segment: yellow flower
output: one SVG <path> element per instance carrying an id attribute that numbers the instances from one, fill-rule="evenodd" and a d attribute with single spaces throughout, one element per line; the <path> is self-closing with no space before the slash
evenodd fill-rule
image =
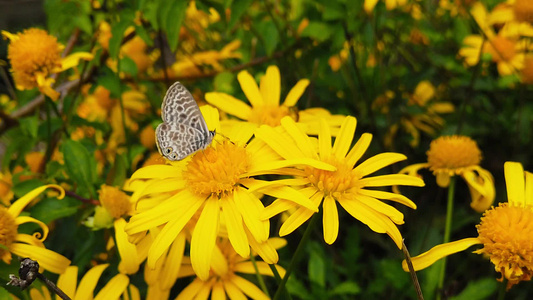
<path id="1" fill-rule="evenodd" d="M 149 149 L 154 149 L 155 147 L 155 131 L 153 127 L 154 126 L 148 125 L 140 132 L 140 141 L 143 146 Z"/>
<path id="2" fill-rule="evenodd" d="M 407 0 L 383 0 L 385 1 L 386 9 L 388 10 L 392 10 L 398 7 L 399 7 L 403 6 L 407 4 Z M 366 13 L 371 13 L 376 5 L 378 1 L 379 0 L 365 0 L 364 3 L 364 9 Z"/>
<path id="3" fill-rule="evenodd" d="M 94 267 L 87 271 L 78 283 L 78 266 L 69 266 L 64 273 L 59 276 L 57 283 L 57 287 L 63 291 L 68 296 L 72 299 L 92 299 L 96 300 L 117 299 L 124 297 L 124 299 L 137 300 L 141 299 L 139 291 L 135 286 L 129 283 L 129 279 L 126 275 L 118 274 L 109 280 L 99 291 L 95 296 L 94 293 L 97 283 L 105 269 L 110 265 L 102 264 Z M 48 300 L 52 299 L 48 290 L 43 287 L 41 291 L 35 288 L 30 290 L 31 299 L 36 300 Z"/>
<path id="4" fill-rule="evenodd" d="M 4 206 L 8 206 L 10 205 L 10 201 L 13 199 L 14 193 L 12 190 L 12 185 L 13 185 L 11 172 L 10 174 L 9 170 L 4 172 L 0 172 L 0 204 L 1 202 Z"/>
<path id="5" fill-rule="evenodd" d="M 251 179 L 252 175 L 271 174 L 271 170 L 297 164 L 308 164 L 329 167 L 313 160 L 281 161 L 272 152 L 253 141 L 248 143 L 256 126 L 244 122 L 239 126 L 220 127 L 217 109 L 205 105 L 201 109 L 209 129 L 221 133 L 230 140 L 214 141 L 209 147 L 190 156 L 184 160 L 164 165 L 153 165 L 139 169 L 132 176 L 132 181 L 143 180 L 143 184 L 133 187 L 134 192 L 132 196 L 137 202 L 137 211 L 126 226 L 126 232 L 130 235 L 140 234 L 161 226 L 161 231 L 155 239 L 148 253 L 148 265 L 151 269 L 189 222 L 193 226 L 190 251 L 192 265 L 198 277 L 204 280 L 209 276 L 210 263 L 217 235 L 220 230 L 219 222 L 225 222 L 229 238 L 235 251 L 244 258 L 249 256 L 251 247 L 260 254 L 265 261 L 271 264 L 277 262 L 278 258 L 277 252 L 267 243 L 270 225 L 269 220 L 260 220 L 259 216 L 264 208 L 258 196 L 257 192 L 295 201 L 316 212 L 316 206 L 303 195 L 288 187 L 276 182 L 267 182 Z M 258 181 L 263 187 L 248 191 L 247 185 Z"/>
<path id="6" fill-rule="evenodd" d="M 82 52 L 75 53 L 61 59 L 61 52 L 64 47 L 58 43 L 56 38 L 49 35 L 46 31 L 36 28 L 25 29 L 23 33 L 13 34 L 2 30 L 2 35 L 11 41 L 8 47 L 8 57 L 11 63 L 14 78 L 17 88 L 21 90 L 31 89 L 37 87 L 43 93 L 55 100 L 59 97 L 59 93 L 51 87 L 55 80 L 50 76 L 76 66 L 80 59 L 91 60 L 93 56 L 90 53 Z"/>
<path id="7" fill-rule="evenodd" d="M 45 248 L 43 242 L 48 235 L 49 229 L 43 222 L 28 216 L 20 216 L 22 210 L 41 193 L 48 188 L 54 188 L 60 192 L 58 199 L 64 198 L 64 192 L 63 188 L 57 185 L 45 185 L 31 191 L 16 201 L 8 208 L 0 206 L 0 246 L 0 257 L 5 263 L 9 264 L 12 258 L 12 254 L 22 257 L 28 257 L 38 262 L 41 267 L 53 273 L 62 274 L 71 262 L 63 256 Z M 31 235 L 18 233 L 18 226 L 24 223 L 35 223 L 41 228 L 42 234 L 38 232 Z"/>
<path id="8" fill-rule="evenodd" d="M 256 270 L 252 261 L 243 258 L 237 254 L 231 245 L 229 239 L 220 239 L 215 247 L 213 257 L 211 261 L 211 269 L 209 279 L 203 280 L 196 278 L 177 296 L 176 300 L 206 298 L 210 293 L 213 299 L 224 299 L 227 297 L 234 299 L 244 299 L 248 298 L 255 299 L 270 299 L 256 286 L 253 283 L 238 275 L 238 273 L 251 274 L 256 274 Z M 194 275 L 189 259 L 185 256 L 179 273 L 179 277 L 185 277 Z M 257 261 L 256 264 L 259 274 L 269 276 L 274 276 L 268 264 L 264 262 Z M 284 239 L 270 239 L 277 249 L 282 247 L 287 243 Z M 274 265 L 282 278 L 285 274 L 284 269 L 277 265 Z"/>
<path id="9" fill-rule="evenodd" d="M 533 55 L 530 55 L 525 58 L 524 67 L 522 70 L 521 77 L 523 83 L 528 84 L 533 84 Z"/>
<path id="10" fill-rule="evenodd" d="M 257 85 L 254 78 L 246 71 L 241 71 L 238 75 L 238 80 L 244 93 L 252 106 L 250 106 L 238 99 L 225 93 L 213 92 L 206 94 L 206 101 L 210 104 L 231 115 L 254 124 L 261 125 L 279 126 L 282 118 L 286 116 L 290 116 L 305 126 L 307 134 L 316 134 L 318 131 L 318 123 L 314 117 L 317 110 L 325 116 L 332 126 L 339 126 L 342 121 L 343 117 L 339 116 L 331 116 L 327 110 L 318 108 L 309 110 L 297 111 L 295 107 L 299 99 L 305 91 L 310 82 L 306 79 L 301 80 L 291 89 L 286 97 L 284 102 L 280 106 L 280 93 L 281 89 L 280 74 L 279 70 L 277 66 L 271 66 L 267 68 L 266 74 L 261 79 L 259 87 Z"/>
<path id="11" fill-rule="evenodd" d="M 515 2 L 513 8 L 514 15 L 517 21 L 524 22 L 528 22 L 533 24 L 533 2 L 529 0 L 515 0 Z"/>
<path id="12" fill-rule="evenodd" d="M 497 280 L 502 281 L 504 277 L 508 280 L 507 289 L 522 281 L 529 281 L 533 275 L 533 228 L 533 174 L 523 170 L 521 163 L 511 162 L 506 162 L 504 166 L 508 199 L 508 203 L 500 203 L 498 207 L 492 207 L 483 214 L 480 224 L 476 226 L 478 233 L 478 237 L 464 239 L 436 246 L 424 253 L 411 259 L 415 270 L 424 269 L 443 257 L 462 251 L 473 245 L 482 244 L 483 248 L 473 252 L 489 258 L 494 265 L 497 272 L 501 273 L 502 277 Z M 403 267 L 407 272 L 407 263 L 403 261 Z"/>
<path id="13" fill-rule="evenodd" d="M 465 136 L 456 135 L 452 136 L 443 136 L 431 141 L 430 148 L 427 152 L 428 162 L 407 166 L 399 172 L 415 176 L 420 176 L 416 173 L 423 168 L 427 168 L 431 170 L 436 177 L 437 184 L 441 187 L 448 187 L 451 176 L 459 175 L 465 180 L 468 185 L 472 198 L 471 207 L 478 212 L 483 212 L 492 205 L 495 195 L 494 180 L 490 172 L 484 169 L 479 166 L 482 156 L 476 142 Z"/>
<path id="14" fill-rule="evenodd" d="M 295 169 L 284 169 L 282 174 L 295 176 L 291 184 L 301 186 L 301 192 L 305 195 L 317 206 L 322 205 L 324 238 L 326 243 L 331 244 L 337 239 L 339 227 L 337 202 L 351 215 L 371 228 L 375 232 L 388 234 L 400 249 L 402 245 L 402 237 L 396 225 L 404 223 L 402 213 L 395 208 L 380 201 L 379 199 L 395 201 L 414 209 L 416 205 L 404 196 L 368 188 L 384 187 L 394 185 L 424 186 L 423 181 L 418 177 L 396 174 L 365 177 L 393 163 L 406 159 L 404 155 L 396 153 L 384 153 L 376 155 L 355 166 L 368 147 L 372 137 L 366 132 L 350 150 L 356 127 L 356 118 L 346 116 L 332 148 L 330 128 L 322 118 L 318 141 L 318 153 L 312 139 L 300 130 L 291 118 L 285 117 L 281 122 L 281 127 L 277 129 L 262 125 L 255 133 L 257 137 L 267 144 L 278 154 L 288 160 L 295 159 L 315 159 L 334 166 L 335 170 L 319 169 L 311 166 Z M 284 236 L 292 232 L 311 217 L 316 211 L 285 200 L 281 196 L 262 212 L 262 218 L 268 218 L 296 206 L 297 210 L 282 224 L 279 235 Z M 253 184 L 248 187 L 253 189 Z"/>

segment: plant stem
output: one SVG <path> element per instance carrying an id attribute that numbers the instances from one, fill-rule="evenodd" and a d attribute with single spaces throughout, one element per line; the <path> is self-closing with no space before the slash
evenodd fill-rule
<path id="1" fill-rule="evenodd" d="M 456 178 L 455 176 L 451 176 L 448 188 L 447 208 L 446 217 L 445 229 L 443 243 L 444 244 L 448 243 L 450 240 L 452 224 L 453 216 L 453 205 L 455 185 Z M 442 266 L 441 271 L 439 277 L 438 288 L 437 286 L 438 293 L 436 299 L 439 300 L 441 299 L 441 293 L 443 289 L 445 276 L 446 264 L 446 256 L 442 260 Z"/>
<path id="2" fill-rule="evenodd" d="M 251 252 L 250 254 L 250 260 L 252 263 L 254 267 L 256 277 L 260 286 L 262 290 L 269 299 L 270 297 L 270 296 L 267 288 L 264 281 L 263 277 L 259 271 L 255 258 Z"/>
<path id="3" fill-rule="evenodd" d="M 319 214 L 315 213 L 311 218 L 299 244 L 298 245 L 296 251 L 295 251 L 285 275 L 280 283 L 276 292 L 272 300 L 276 300 L 280 299 L 281 294 L 284 289 L 285 291 L 285 286 L 288 279 L 290 275 L 295 268 L 297 264 L 303 253 L 304 247 L 309 239 L 310 236 L 316 223 L 319 218 Z"/>
<path id="4" fill-rule="evenodd" d="M 506 289 L 508 282 L 508 280 L 504 277 L 503 281 L 501 283 L 498 293 L 497 300 L 503 300 L 505 299 Z"/>

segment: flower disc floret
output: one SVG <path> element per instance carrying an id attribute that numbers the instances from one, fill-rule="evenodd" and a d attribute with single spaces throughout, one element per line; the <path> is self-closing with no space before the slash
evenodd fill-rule
<path id="1" fill-rule="evenodd" d="M 117 219 L 125 215 L 129 214 L 132 208 L 129 198 L 129 196 L 118 188 L 112 186 L 102 185 L 100 190 L 98 191 L 99 195 L 99 200 L 109 213 L 113 218 Z"/>
<path id="2" fill-rule="evenodd" d="M 461 172 L 461 169 L 471 166 L 479 165 L 482 158 L 481 152 L 478 147 L 475 141 L 465 136 L 443 136 L 431 142 L 429 151 L 427 152 L 429 168 L 434 172 L 438 173 L 443 172 L 451 175 L 456 174 Z"/>
<path id="3" fill-rule="evenodd" d="M 481 223 L 477 227 L 479 239 L 485 247 L 476 251 L 476 253 L 489 255 L 491 261 L 495 266 L 495 270 L 503 275 L 500 281 L 505 277 L 508 281 L 508 288 L 521 281 L 530 280 L 533 275 L 533 233 L 533 209 L 529 206 L 524 206 L 512 205 L 508 203 L 501 203 L 498 207 L 488 210 L 481 219 Z"/>
<path id="4" fill-rule="evenodd" d="M 0 207 L 0 245 L 3 245 L 0 248 L 0 259 L 4 257 L 4 255 L 9 253 L 8 247 L 9 248 L 15 240 L 17 233 L 17 229 L 18 227 L 13 216 L 9 213 L 7 209 L 3 207 Z"/>
<path id="5" fill-rule="evenodd" d="M 286 116 L 290 115 L 289 107 L 283 106 L 268 106 L 264 106 L 254 107 L 251 111 L 250 117 L 248 121 L 252 123 L 268 125 L 274 127 L 279 126 L 282 118 Z"/>
<path id="6" fill-rule="evenodd" d="M 11 41 L 8 47 L 8 57 L 11 63 L 16 83 L 26 89 L 30 89 L 38 86 L 36 76 L 37 72 L 41 74 L 45 77 L 55 72 L 54 70 L 61 67 L 61 57 L 60 55 L 62 48 L 55 37 L 48 35 L 46 31 L 36 28 L 31 28 L 18 35 L 18 39 Z"/>
<path id="7" fill-rule="evenodd" d="M 189 188 L 194 193 L 198 195 L 206 195 L 215 194 L 218 196 L 231 193 L 238 183 L 241 175 L 246 172 L 250 164 L 249 158 L 245 148 L 227 141 L 225 141 L 215 147 L 211 147 L 199 152 L 192 158 L 183 174 Z"/>
<path id="8" fill-rule="evenodd" d="M 308 167 L 305 168 L 306 173 L 309 180 L 317 189 L 323 191 L 325 195 L 331 195 L 335 197 L 344 192 L 357 186 L 357 181 L 362 177 L 357 175 L 355 170 L 349 166 L 342 160 L 332 158 L 323 160 L 325 162 L 337 168 L 336 171 L 329 171 L 316 168 Z"/>

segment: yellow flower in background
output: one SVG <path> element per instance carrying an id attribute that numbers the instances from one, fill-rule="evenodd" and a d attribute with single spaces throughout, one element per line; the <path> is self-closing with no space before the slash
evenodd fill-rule
<path id="1" fill-rule="evenodd" d="M 10 174 L 9 170 L 4 172 L 0 172 L 0 203 L 4 205 L 5 206 L 9 206 L 11 201 L 12 200 L 14 196 L 14 192 L 12 190 L 12 185 L 13 185 L 11 172 Z"/>
<path id="2" fill-rule="evenodd" d="M 75 53 L 63 58 L 60 56 L 64 46 L 57 42 L 56 38 L 50 35 L 44 30 L 36 28 L 31 28 L 23 31 L 22 33 L 12 34 L 6 31 L 2 31 L 3 37 L 10 40 L 8 48 L 8 55 L 12 68 L 13 75 L 17 89 L 22 90 L 32 89 L 38 87 L 41 92 L 54 100 L 58 99 L 59 93 L 52 88 L 52 85 L 56 80 L 50 76 L 52 75 L 74 67 L 78 65 L 80 59 L 89 60 L 93 58 L 92 54 L 84 52 Z"/>
<path id="3" fill-rule="evenodd" d="M 215 247 L 213 257 L 211 261 L 211 269 L 209 278 L 206 281 L 196 277 L 186 288 L 181 291 L 175 300 L 198 299 L 204 299 L 211 295 L 212 299 L 244 299 L 248 298 L 255 299 L 271 299 L 253 283 L 242 277 L 238 273 L 248 274 L 252 275 L 257 273 L 253 262 L 248 259 L 243 258 L 235 252 L 228 239 L 220 239 Z M 194 272 L 188 257 L 184 257 L 180 271 L 179 277 L 183 277 L 194 276 Z M 256 265 L 259 274 L 267 276 L 274 276 L 268 264 L 257 260 Z M 269 240 L 274 244 L 276 249 L 278 249 L 286 245 L 285 239 L 274 238 Z M 278 265 L 274 265 L 281 277 L 285 276 L 285 270 Z"/>
<path id="4" fill-rule="evenodd" d="M 57 185 L 44 185 L 29 192 L 25 195 L 14 202 L 7 208 L 0 206 L 0 246 L 0 258 L 7 264 L 11 263 L 12 253 L 23 258 L 27 257 L 38 262 L 41 268 L 53 273 L 59 274 L 63 273 L 70 264 L 70 260 L 55 252 L 45 248 L 43 241 L 47 238 L 49 230 L 48 226 L 42 222 L 34 218 L 27 216 L 21 216 L 22 210 L 40 194 L 48 188 L 53 188 L 60 192 L 58 199 L 64 198 L 64 192 L 63 188 Z M 25 223 L 34 223 L 41 228 L 42 234 L 38 232 L 30 235 L 18 232 L 18 226 Z"/>
<path id="5" fill-rule="evenodd" d="M 425 80 L 419 83 L 412 94 L 405 93 L 401 99 L 407 99 L 406 107 L 399 121 L 391 125 L 384 139 L 384 143 L 387 148 L 392 148 L 398 132 L 401 129 L 411 135 L 410 147 L 418 147 L 420 140 L 420 130 L 430 136 L 434 136 L 437 130 L 442 128 L 446 121 L 439 115 L 454 112 L 455 108 L 453 104 L 449 102 L 441 101 L 435 97 L 436 91 L 435 87 L 430 82 Z M 386 93 L 378 97 L 372 105 L 373 109 L 378 109 L 384 114 L 389 114 L 391 102 L 396 95 L 391 91 L 387 91 Z"/>
<path id="6" fill-rule="evenodd" d="M 407 0 L 384 0 L 386 7 L 387 10 L 392 10 L 398 7 L 399 7 L 403 6 L 407 4 Z M 365 0 L 364 3 L 364 9 L 366 13 L 371 13 L 376 5 L 378 1 L 379 0 Z"/>
<path id="7" fill-rule="evenodd" d="M 195 228 L 192 232 L 190 252 L 192 265 L 199 278 L 206 280 L 209 276 L 210 264 L 216 239 L 222 227 L 220 224 L 225 224 L 230 242 L 237 253 L 243 257 L 249 257 L 251 246 L 269 264 L 277 263 L 278 257 L 277 252 L 267 242 L 270 225 L 269 220 L 262 220 L 258 217 L 264 208 L 260 200 L 261 193 L 290 200 L 316 211 L 316 206 L 308 198 L 280 182 L 272 181 L 267 182 L 251 179 L 251 175 L 272 174 L 272 170 L 297 164 L 302 165 L 311 165 L 324 168 L 331 168 L 330 166 L 311 159 L 302 159 L 291 161 L 284 161 L 257 142 L 249 141 L 255 128 L 253 124 L 243 123 L 239 126 L 220 127 L 217 109 L 209 106 L 201 106 L 201 110 L 209 129 L 222 134 L 230 140 L 215 140 L 209 147 L 190 156 L 183 160 L 164 165 L 153 165 L 139 169 L 132 176 L 132 184 L 141 179 L 144 183 L 133 188 L 134 192 L 132 196 L 137 202 L 137 211 L 126 226 L 126 231 L 130 236 L 144 233 L 160 226 L 161 231 L 156 237 L 148 252 L 148 267 L 153 268 L 160 257 L 165 253 L 177 236 L 188 225 Z M 254 185 L 253 190 L 248 187 Z"/>
<path id="8" fill-rule="evenodd" d="M 533 55 L 529 55 L 525 58 L 524 67 L 522 70 L 521 77 L 523 83 L 528 84 L 533 84 Z"/>
<path id="9" fill-rule="evenodd" d="M 527 22 L 533 24 L 533 2 L 529 0 L 516 0 L 514 1 L 513 10 L 514 16 L 518 22 Z"/>
<path id="10" fill-rule="evenodd" d="M 129 283 L 129 279 L 126 275 L 118 274 L 112 278 L 95 294 L 95 290 L 98 282 L 103 272 L 110 265 L 106 264 L 102 264 L 94 267 L 87 271 L 83 277 L 78 281 L 78 266 L 69 266 L 64 273 L 59 276 L 57 283 L 57 287 L 63 291 L 68 296 L 72 299 L 92 299 L 97 300 L 118 299 L 141 300 L 140 291 L 133 285 Z M 48 290 L 44 287 L 40 290 L 33 288 L 30 291 L 31 300 L 48 300 L 52 299 Z"/>
<path id="11" fill-rule="evenodd" d="M 466 182 L 469 188 L 472 198 L 471 207 L 478 212 L 483 212 L 491 206 L 495 197 L 495 193 L 494 180 L 490 172 L 484 169 L 479 166 L 482 158 L 482 154 L 475 141 L 465 136 L 456 135 L 452 136 L 443 136 L 431 141 L 430 148 L 427 152 L 428 159 L 427 163 L 414 164 L 404 168 L 398 173 L 403 173 L 415 176 L 420 176 L 416 173 L 423 168 L 428 168 L 436 177 L 436 181 L 439 186 L 444 188 L 448 187 L 451 177 L 457 175 L 462 177 Z"/>
<path id="12" fill-rule="evenodd" d="M 533 275 L 533 225 L 533 174 L 523 170 L 522 164 L 515 162 L 506 162 L 504 166 L 508 199 L 508 203 L 501 203 L 496 207 L 492 207 L 483 213 L 480 224 L 476 226 L 478 233 L 478 237 L 464 239 L 436 246 L 421 255 L 411 258 L 415 270 L 424 269 L 443 257 L 462 251 L 473 245 L 482 244 L 483 248 L 473 252 L 488 257 L 495 267 L 496 272 L 501 274 L 499 281 L 508 280 L 507 289 L 522 281 L 529 281 Z M 403 261 L 403 269 L 407 271 L 407 263 Z"/>
<path id="13" fill-rule="evenodd" d="M 317 134 L 319 125 L 316 117 L 317 113 L 325 117 L 332 127 L 339 127 L 344 116 L 332 116 L 327 110 L 320 108 L 316 108 L 308 110 L 298 111 L 295 107 L 300 97 L 302 96 L 310 82 L 306 79 L 301 79 L 288 93 L 283 104 L 280 104 L 281 83 L 280 78 L 280 72 L 277 66 L 269 66 L 265 74 L 261 79 L 259 87 L 254 78 L 246 71 L 241 71 L 237 77 L 241 87 L 251 106 L 240 100 L 228 94 L 217 92 L 210 92 L 205 95 L 206 101 L 210 104 L 231 115 L 254 124 L 261 125 L 278 126 L 283 117 L 288 116 L 298 121 L 304 126 L 307 133 L 312 134 Z"/>
<path id="14" fill-rule="evenodd" d="M 393 193 L 372 189 L 395 185 L 423 186 L 424 182 L 420 178 L 398 174 L 367 176 L 391 164 L 406 159 L 404 155 L 397 153 L 382 153 L 369 158 L 356 166 L 368 147 L 372 138 L 371 134 L 364 133 L 352 148 L 351 146 L 356 127 L 356 119 L 350 116 L 345 118 L 332 148 L 330 128 L 322 118 L 318 142 L 318 152 L 315 142 L 299 129 L 291 118 L 285 117 L 281 122 L 281 127 L 275 129 L 268 126 L 261 126 L 254 134 L 281 156 L 288 160 L 303 159 L 315 159 L 334 166 L 335 170 L 318 169 L 311 166 L 294 169 L 284 169 L 282 174 L 294 176 L 294 180 L 289 180 L 294 185 L 300 186 L 300 192 L 305 195 L 317 206 L 322 206 L 323 214 L 323 230 L 325 243 L 332 244 L 337 239 L 339 228 L 338 203 L 352 216 L 368 226 L 375 232 L 388 234 L 400 249 L 402 248 L 402 237 L 396 225 L 404 224 L 403 214 L 395 208 L 381 201 L 386 200 L 395 201 L 416 210 L 416 205 L 406 197 Z M 279 234 L 284 236 L 294 231 L 317 212 L 279 197 L 260 215 L 265 219 L 292 208 L 298 208 L 281 226 Z"/>

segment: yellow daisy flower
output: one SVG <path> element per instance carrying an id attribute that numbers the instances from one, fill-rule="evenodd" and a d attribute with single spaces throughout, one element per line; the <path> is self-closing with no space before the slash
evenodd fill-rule
<path id="1" fill-rule="evenodd" d="M 126 226 L 126 232 L 130 235 L 140 234 L 161 226 L 161 232 L 156 236 L 148 254 L 148 266 L 152 268 L 182 230 L 192 219 L 194 224 L 192 234 L 190 251 L 192 265 L 199 278 L 206 280 L 209 275 L 210 263 L 221 221 L 226 224 L 229 239 L 236 252 L 243 257 L 249 257 L 251 246 L 269 263 L 275 263 L 278 259 L 276 251 L 266 244 L 269 234 L 270 220 L 260 220 L 259 216 L 264 207 L 260 200 L 260 193 L 291 200 L 316 212 L 318 207 L 302 194 L 293 189 L 275 181 L 267 182 L 251 179 L 251 175 L 272 174 L 271 170 L 294 165 L 309 165 L 318 168 L 335 169 L 331 166 L 311 159 L 280 160 L 278 156 L 258 142 L 249 142 L 255 128 L 253 124 L 243 122 L 240 126 L 220 126 L 218 112 L 215 108 L 204 105 L 201 109 L 209 129 L 221 133 L 230 140 L 215 140 L 209 147 L 190 156 L 184 160 L 164 165 L 153 165 L 139 169 L 131 177 L 132 181 L 143 180 L 143 184 L 138 185 L 132 196 L 137 202 L 137 212 Z M 256 181 L 260 186 L 253 190 L 248 190 L 245 186 Z"/>
<path id="2" fill-rule="evenodd" d="M 305 194 L 317 207 L 322 204 L 324 240 L 330 245 L 337 239 L 339 224 L 337 202 L 351 215 L 371 228 L 375 232 L 388 234 L 401 250 L 402 244 L 402 237 L 396 225 L 404 223 L 402 213 L 393 207 L 377 199 L 396 201 L 413 209 L 417 206 L 409 199 L 401 195 L 367 188 L 397 185 L 424 186 L 422 179 L 412 176 L 396 174 L 365 177 L 393 163 L 407 159 L 404 155 L 397 153 L 384 153 L 374 156 L 355 166 L 368 147 L 372 138 L 371 134 L 364 133 L 357 143 L 350 149 L 356 127 L 356 119 L 350 116 L 345 118 L 332 148 L 330 128 L 322 118 L 317 149 L 313 140 L 300 130 L 292 119 L 288 117 L 282 118 L 280 130 L 267 126 L 261 126 L 254 134 L 281 156 L 288 160 L 307 158 L 321 161 L 334 166 L 337 170 L 328 170 L 318 169 L 311 166 L 295 169 L 283 169 L 282 174 L 294 176 L 293 185 L 301 186 L 301 193 Z M 265 219 L 292 208 L 298 208 L 281 226 L 279 234 L 284 236 L 292 232 L 311 217 L 315 211 L 278 197 L 261 215 Z M 249 188 L 254 188 L 252 183 Z"/>
<path id="3" fill-rule="evenodd" d="M 483 213 L 480 224 L 476 226 L 478 233 L 478 237 L 464 239 L 436 246 L 421 255 L 412 258 L 414 270 L 421 270 L 431 265 L 438 260 L 449 255 L 462 251 L 473 245 L 482 244 L 483 248 L 473 252 L 488 257 L 495 266 L 495 270 L 503 275 L 499 280 L 508 279 L 507 289 L 522 281 L 529 281 L 533 275 L 533 235 L 533 174 L 523 170 L 522 164 L 515 162 L 506 162 L 504 166 L 508 199 L 508 203 L 501 203 L 496 207 L 492 207 Z M 407 271 L 407 263 L 403 261 L 403 268 Z"/>
<path id="4" fill-rule="evenodd" d="M 112 278 L 95 294 L 95 289 L 102 274 L 109 265 L 103 264 L 94 267 L 87 271 L 78 283 L 78 266 L 69 266 L 64 273 L 59 276 L 57 283 L 57 287 L 63 291 L 68 296 L 72 299 L 92 299 L 97 300 L 118 299 L 122 296 L 124 300 L 139 300 L 141 299 L 139 290 L 133 285 L 129 283 L 129 278 L 123 274 L 117 274 Z M 36 300 L 48 300 L 52 299 L 50 293 L 46 288 L 42 287 L 42 289 L 32 288 L 30 292 L 31 299 Z"/>
<path id="5" fill-rule="evenodd" d="M 5 206 L 9 206 L 11 201 L 12 200 L 14 196 L 14 192 L 12 190 L 12 185 L 13 185 L 11 172 L 10 174 L 9 170 L 4 172 L 0 172 L 0 203 L 4 205 Z"/>
<path id="6" fill-rule="evenodd" d="M 91 60 L 94 55 L 84 52 L 80 52 L 72 54 L 64 58 L 61 58 L 61 52 L 64 47 L 58 43 L 56 38 L 49 35 L 46 31 L 36 28 L 30 28 L 21 33 L 13 34 L 6 31 L 2 31 L 3 37 L 9 39 L 10 43 L 8 47 L 8 55 L 12 68 L 13 75 L 17 89 L 22 90 L 31 89 L 37 87 L 44 94 L 56 101 L 60 94 L 52 88 L 52 84 L 56 81 L 50 75 L 58 73 L 78 65 L 80 59 Z"/>
<path id="7" fill-rule="evenodd" d="M 219 239 L 212 258 L 210 274 L 208 280 L 203 280 L 196 278 L 177 296 L 176 300 L 189 299 L 205 299 L 211 294 L 211 299 L 225 299 L 228 297 L 232 299 L 245 299 L 248 297 L 254 299 L 270 299 L 267 295 L 251 282 L 238 275 L 238 273 L 251 274 L 257 274 L 252 260 L 243 258 L 235 252 L 228 239 Z M 188 257 L 184 257 L 180 271 L 179 277 L 186 277 L 195 275 L 190 261 Z M 257 260 L 256 264 L 257 270 L 261 275 L 274 276 L 268 264 Z M 286 245 L 285 239 L 274 238 L 269 240 L 274 244 L 276 249 L 278 249 Z M 282 278 L 285 274 L 285 270 L 276 264 L 275 267 Z"/>
<path id="8" fill-rule="evenodd" d="M 407 0 L 383 0 L 385 1 L 386 9 L 388 10 L 392 10 L 398 7 L 399 7 L 403 6 L 407 4 Z M 371 13 L 376 5 L 378 1 L 379 0 L 365 0 L 364 3 L 364 9 L 366 13 Z"/>
<path id="9" fill-rule="evenodd" d="M 48 271 L 58 274 L 62 274 L 70 264 L 70 260 L 59 254 L 45 248 L 43 242 L 48 235 L 49 229 L 47 225 L 37 219 L 27 216 L 20 216 L 22 210 L 40 194 L 48 188 L 52 188 L 61 192 L 57 199 L 62 199 L 65 193 L 63 188 L 57 185 L 44 185 L 29 192 L 7 208 L 0 206 L 0 246 L 0 258 L 7 264 L 11 263 L 12 254 L 22 257 L 27 257 L 38 262 L 41 267 Z M 24 223 L 35 223 L 41 228 L 42 234 L 38 232 L 31 235 L 20 233 L 18 231 L 18 226 Z"/>
<path id="10" fill-rule="evenodd" d="M 290 116 L 304 126 L 307 133 L 312 134 L 318 133 L 318 123 L 315 118 L 317 114 L 324 116 L 333 127 L 337 127 L 341 124 L 343 117 L 339 116 L 332 116 L 327 110 L 320 108 L 316 108 L 308 110 L 297 111 L 295 107 L 299 99 L 303 94 L 310 83 L 308 79 L 302 79 L 291 89 L 286 97 L 284 102 L 280 106 L 280 93 L 281 87 L 280 76 L 280 72 L 277 66 L 269 66 L 265 74 L 261 79 L 259 87 L 251 74 L 246 71 L 241 71 L 237 77 L 243 91 L 249 101 L 251 106 L 232 96 L 224 93 L 214 92 L 206 93 L 205 98 L 208 103 L 231 115 L 254 124 L 260 125 L 279 126 L 282 118 L 286 116 Z"/>
<path id="11" fill-rule="evenodd" d="M 428 162 L 407 166 L 399 172 L 415 176 L 421 176 L 416 173 L 423 168 L 427 168 L 432 171 L 436 177 L 436 181 L 439 186 L 443 188 L 448 187 L 452 176 L 459 175 L 465 180 L 469 188 L 472 198 L 471 207 L 478 212 L 483 212 L 491 206 L 495 197 L 495 193 L 494 180 L 490 172 L 484 169 L 479 166 L 482 158 L 482 154 L 475 141 L 465 136 L 456 135 L 452 136 L 443 136 L 431 141 L 430 148 L 427 152 Z"/>

